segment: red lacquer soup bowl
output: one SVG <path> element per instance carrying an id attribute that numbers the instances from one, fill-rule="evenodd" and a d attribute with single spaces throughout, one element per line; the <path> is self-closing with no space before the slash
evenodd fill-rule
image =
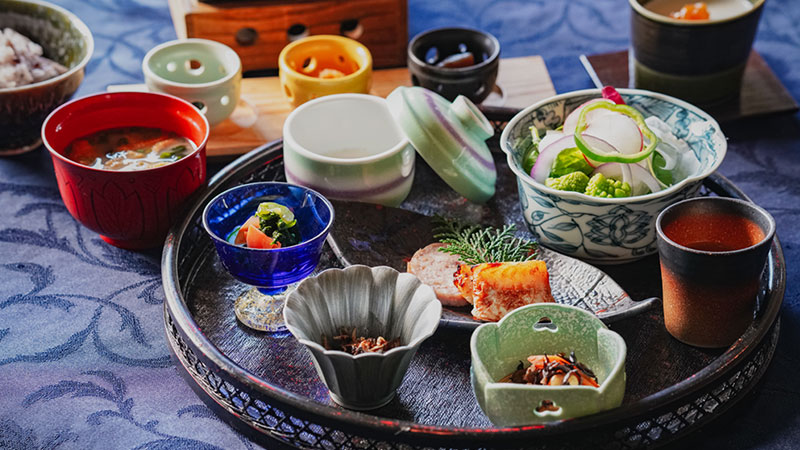
<path id="1" fill-rule="evenodd" d="M 60 194 L 67 208 L 74 218 L 88 228 L 100 234 L 102 239 L 115 246 L 130 249 L 152 248 L 162 244 L 170 226 L 179 216 L 187 198 L 206 182 L 206 145 L 209 134 L 209 125 L 204 115 L 191 104 L 178 98 L 162 94 L 133 92 L 120 92 L 88 96 L 66 103 L 51 113 L 44 122 L 42 130 L 43 143 L 51 153 Z M 189 139 L 197 148 L 179 160 L 160 167 L 129 171 L 118 171 L 93 168 L 68 159 L 63 153 L 73 141 L 99 131 L 123 127 L 139 127 L 158 128 Z"/>

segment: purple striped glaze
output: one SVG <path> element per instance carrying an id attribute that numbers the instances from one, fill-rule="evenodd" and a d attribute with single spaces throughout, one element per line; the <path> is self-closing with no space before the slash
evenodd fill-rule
<path id="1" fill-rule="evenodd" d="M 440 122 L 460 145 L 468 150 L 469 154 L 488 170 L 492 171 L 496 170 L 493 160 L 486 160 L 480 154 L 476 152 L 472 146 L 468 144 L 451 124 L 447 118 L 443 115 L 441 111 L 436 105 L 435 100 L 432 95 L 425 93 L 424 95 L 426 102 L 434 113 L 437 118 Z"/>
<path id="2" fill-rule="evenodd" d="M 368 195 L 382 194 L 390 191 L 400 186 L 414 176 L 414 169 L 406 176 L 401 176 L 394 179 L 387 183 L 369 188 L 345 190 L 341 190 L 309 183 L 292 173 L 288 167 L 284 165 L 285 174 L 289 182 L 302 185 L 327 195 L 334 196 L 343 199 L 353 199 L 362 198 Z"/>

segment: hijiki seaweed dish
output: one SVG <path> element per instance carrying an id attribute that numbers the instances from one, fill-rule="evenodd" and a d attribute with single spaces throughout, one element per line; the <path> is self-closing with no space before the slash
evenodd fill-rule
<path id="1" fill-rule="evenodd" d="M 578 385 L 598 387 L 598 381 L 593 371 L 577 360 L 573 351 L 568 356 L 561 352 L 555 355 L 531 355 L 526 359 L 530 365 L 526 367 L 521 360 L 516 370 L 502 378 L 497 382 L 550 386 L 569 385 L 574 386 Z"/>

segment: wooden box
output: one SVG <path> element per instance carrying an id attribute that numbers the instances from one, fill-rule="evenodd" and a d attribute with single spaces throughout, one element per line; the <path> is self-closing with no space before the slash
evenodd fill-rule
<path id="1" fill-rule="evenodd" d="M 169 0 L 171 14 L 178 38 L 201 38 L 215 40 L 230 46 L 239 54 L 245 71 L 277 68 L 278 54 L 293 39 L 307 35 L 329 34 L 344 35 L 355 38 L 367 46 L 372 54 L 374 68 L 401 66 L 405 65 L 408 36 L 407 23 L 407 0 L 307 0 L 245 1 L 208 4 L 193 0 Z"/>

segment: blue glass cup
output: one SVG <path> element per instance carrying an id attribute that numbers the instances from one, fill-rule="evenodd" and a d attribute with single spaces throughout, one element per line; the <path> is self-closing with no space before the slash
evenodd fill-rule
<path id="1" fill-rule="evenodd" d="M 235 306 L 238 318 L 250 327 L 266 331 L 280 331 L 285 329 L 282 320 L 283 292 L 292 284 L 298 282 L 311 274 L 318 264 L 323 246 L 334 219 L 334 211 L 330 202 L 316 191 L 300 186 L 282 182 L 259 182 L 237 186 L 219 194 L 210 201 L 203 211 L 203 224 L 215 246 L 223 267 L 236 279 L 255 288 L 238 299 Z M 261 202 L 274 202 L 286 206 L 294 213 L 301 240 L 300 244 L 274 249 L 256 249 L 233 244 L 227 240 L 233 231 L 254 214 Z"/>

